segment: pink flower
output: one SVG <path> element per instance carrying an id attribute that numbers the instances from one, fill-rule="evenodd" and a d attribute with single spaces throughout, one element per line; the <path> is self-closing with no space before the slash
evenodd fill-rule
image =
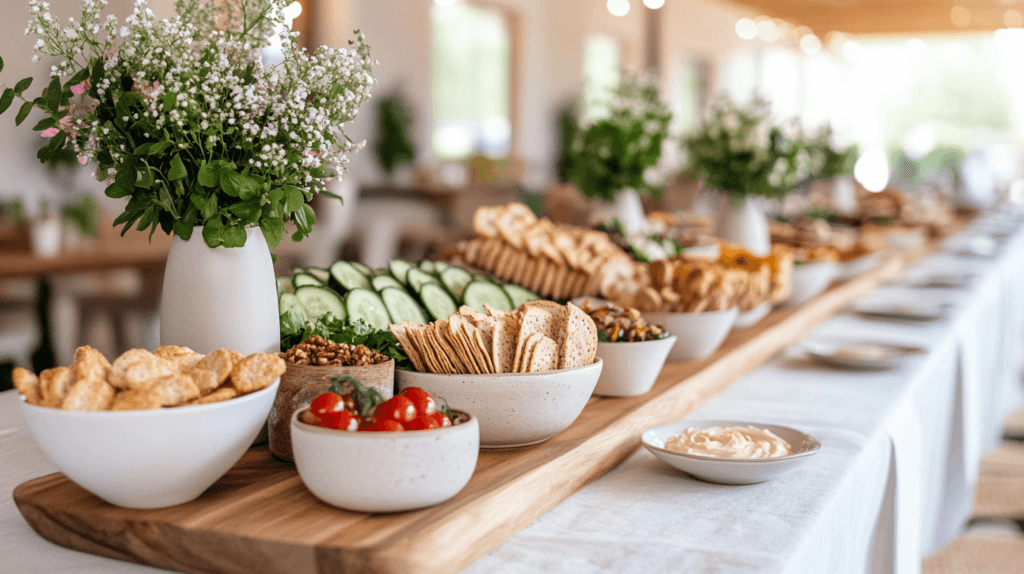
<path id="1" fill-rule="evenodd" d="M 45 129 L 41 132 L 41 136 L 45 138 L 50 138 L 56 136 L 61 131 L 54 127 Z"/>
<path id="2" fill-rule="evenodd" d="M 88 163 L 88 158 L 84 156 L 79 156 L 77 159 L 80 164 L 84 166 Z"/>
<path id="3" fill-rule="evenodd" d="M 74 86 L 71 86 L 71 90 L 74 95 L 81 95 L 86 89 L 86 81 L 81 83 Z"/>

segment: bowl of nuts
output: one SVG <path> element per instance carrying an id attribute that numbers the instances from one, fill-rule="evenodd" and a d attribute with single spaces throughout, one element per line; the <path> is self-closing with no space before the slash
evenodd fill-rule
<path id="1" fill-rule="evenodd" d="M 595 321 L 598 331 L 597 355 L 605 364 L 593 394 L 601 396 L 635 396 L 647 393 L 653 386 L 677 338 L 669 333 L 664 327 L 648 323 L 637 309 L 622 307 L 612 304 L 591 308 L 588 301 L 581 307 Z"/>
<path id="2" fill-rule="evenodd" d="M 269 416 L 269 445 L 272 455 L 286 461 L 293 461 L 291 437 L 291 420 L 293 412 L 306 408 L 316 396 L 328 391 L 332 380 L 340 376 L 349 375 L 360 381 L 366 386 L 376 388 L 386 400 L 394 395 L 394 377 L 395 361 L 386 355 L 365 346 L 334 342 L 319 336 L 312 336 L 297 344 L 282 354 L 286 367 L 275 402 Z M 353 391 L 349 387 L 346 392 Z"/>

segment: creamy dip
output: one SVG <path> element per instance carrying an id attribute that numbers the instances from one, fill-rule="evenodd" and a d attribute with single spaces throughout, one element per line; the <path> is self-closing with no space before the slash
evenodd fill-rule
<path id="1" fill-rule="evenodd" d="M 866 360 L 885 360 L 889 355 L 889 350 L 884 346 L 872 344 L 860 344 L 841 347 L 836 349 L 833 354 L 836 358 L 846 358 Z"/>
<path id="2" fill-rule="evenodd" d="M 792 454 L 791 445 L 770 431 L 751 427 L 715 427 L 704 429 L 687 429 L 666 441 L 665 449 L 690 454 L 725 458 L 748 459 L 771 458 L 786 456 Z"/>

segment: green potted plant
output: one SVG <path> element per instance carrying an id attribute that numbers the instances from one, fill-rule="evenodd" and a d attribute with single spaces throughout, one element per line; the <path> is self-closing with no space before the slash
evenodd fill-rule
<path id="1" fill-rule="evenodd" d="M 817 135 L 806 140 L 803 144 L 809 154 L 810 180 L 826 182 L 830 192 L 829 199 L 833 211 L 845 215 L 853 215 L 858 208 L 856 189 L 852 176 L 859 153 L 857 146 L 838 147 L 834 143 L 833 128 L 829 125 L 821 129 Z"/>
<path id="2" fill-rule="evenodd" d="M 398 93 L 380 99 L 378 106 L 378 138 L 375 148 L 378 160 L 385 173 L 390 177 L 394 175 L 398 167 L 407 164 L 412 164 L 415 160 L 415 148 L 410 136 L 413 123 L 412 111 Z"/>
<path id="3" fill-rule="evenodd" d="M 576 132 L 566 161 L 569 179 L 587 199 L 599 199 L 613 205 L 611 212 L 631 232 L 641 230 L 646 222 L 639 194 L 648 194 L 660 200 L 664 184 L 664 177 L 657 166 L 662 154 L 662 146 L 667 138 L 671 112 L 660 99 L 656 78 L 624 80 L 614 91 L 608 115 L 580 127 Z"/>
<path id="4" fill-rule="evenodd" d="M 739 245 L 758 255 L 767 255 L 771 248 L 766 216 L 758 198 L 781 199 L 805 180 L 808 174 L 808 155 L 795 138 L 787 137 L 781 128 L 773 123 L 769 105 L 765 100 L 756 99 L 744 107 L 724 98 L 712 109 L 709 119 L 682 140 L 682 146 L 688 157 L 687 170 L 702 180 L 705 187 L 722 194 L 714 230 L 718 237 Z"/>
<path id="5" fill-rule="evenodd" d="M 20 125 L 35 107 L 47 115 L 33 127 L 51 141 L 37 155 L 44 161 L 70 148 L 82 164 L 94 159 L 108 196 L 130 199 L 114 226 L 174 234 L 165 274 L 161 315 L 161 342 L 189 346 L 203 353 L 222 346 L 246 353 L 276 350 L 279 342 L 278 310 L 271 252 L 284 237 L 286 222 L 294 226 L 293 241 L 308 235 L 316 218 L 309 203 L 346 162 L 346 154 L 360 149 L 345 136 L 343 126 L 354 118 L 373 81 L 369 49 L 358 30 L 351 49 L 320 48 L 310 54 L 297 45 L 297 33 L 288 31 L 282 11 L 286 0 L 177 0 L 177 16 L 159 22 L 143 0 L 136 0 L 134 13 L 121 24 L 114 16 L 100 17 L 107 0 L 84 0 L 81 17 L 62 27 L 42 0 L 29 0 L 29 33 L 37 35 L 36 52 L 56 59 L 49 86 L 37 97 L 29 96 L 30 77 L 0 93 L 0 114 L 20 100 L 15 121 Z M 285 57 L 279 65 L 263 66 L 260 50 L 277 34 Z"/>

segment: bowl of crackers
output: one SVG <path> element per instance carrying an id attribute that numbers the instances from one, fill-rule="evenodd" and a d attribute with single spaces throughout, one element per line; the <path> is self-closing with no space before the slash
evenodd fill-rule
<path id="1" fill-rule="evenodd" d="M 600 304 L 593 308 L 588 300 L 581 307 L 594 320 L 598 330 L 599 341 L 596 355 L 602 359 L 604 366 L 594 391 L 595 395 L 612 397 L 637 396 L 650 392 L 677 339 L 662 326 L 648 323 L 639 311 L 634 308 L 626 308 L 613 304 Z"/>
<path id="2" fill-rule="evenodd" d="M 205 356 L 184 347 L 164 346 L 153 351 L 131 349 L 110 363 L 98 350 L 86 346 L 77 349 L 73 365 L 45 370 L 37 376 L 22 368 L 12 373 L 27 423 L 41 450 L 67 477 L 86 490 L 111 504 L 131 508 L 161 508 L 194 500 L 219 479 L 240 459 L 264 426 L 286 364 L 278 355 L 259 353 L 247 356 L 223 348 Z"/>
<path id="3" fill-rule="evenodd" d="M 563 306 L 550 301 L 532 301 L 513 311 L 500 311 L 485 305 L 486 314 L 465 306 L 447 319 L 424 325 L 402 323 L 390 326 L 417 371 L 396 370 L 396 382 L 399 390 L 409 387 L 419 387 L 436 397 L 472 412 L 480 424 L 480 447 L 497 448 L 524 446 L 545 441 L 564 430 L 576 420 L 589 399 L 601 374 L 603 363 L 597 355 L 598 335 L 594 320 L 572 303 Z"/>

